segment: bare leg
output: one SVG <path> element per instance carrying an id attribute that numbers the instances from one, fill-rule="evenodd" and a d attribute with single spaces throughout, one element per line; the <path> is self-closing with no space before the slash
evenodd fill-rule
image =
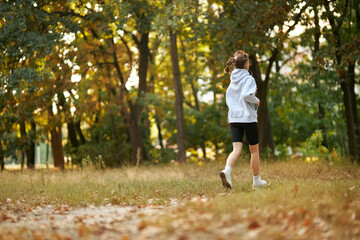
<path id="1" fill-rule="evenodd" d="M 241 153 L 243 144 L 242 142 L 234 142 L 233 145 L 233 150 L 228 157 L 226 163 L 227 166 L 233 167 L 236 161 L 239 157 Z"/>
<path id="2" fill-rule="evenodd" d="M 220 172 L 220 176 L 224 187 L 232 189 L 231 177 L 230 176 L 231 170 L 239 156 L 240 156 L 243 144 L 242 142 L 234 142 L 233 145 L 233 150 L 230 154 L 227 159 L 226 165 L 224 170 Z"/>
<path id="3" fill-rule="evenodd" d="M 260 161 L 258 146 L 258 144 L 254 145 L 250 145 L 251 159 L 251 165 L 254 177 L 259 175 Z"/>

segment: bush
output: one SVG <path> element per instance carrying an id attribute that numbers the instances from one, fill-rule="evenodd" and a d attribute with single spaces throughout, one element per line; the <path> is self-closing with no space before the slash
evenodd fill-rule
<path id="1" fill-rule="evenodd" d="M 329 152 L 327 148 L 322 145 L 322 143 L 323 139 L 321 130 L 316 130 L 303 144 L 302 142 L 301 150 L 300 150 L 306 158 L 307 162 L 320 160 L 318 159 L 320 158 L 325 159 L 329 159 Z"/>

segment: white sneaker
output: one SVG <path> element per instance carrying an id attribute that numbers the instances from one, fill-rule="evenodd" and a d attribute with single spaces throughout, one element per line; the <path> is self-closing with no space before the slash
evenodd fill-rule
<path id="1" fill-rule="evenodd" d="M 261 178 L 259 178 L 259 181 L 253 182 L 253 190 L 259 189 L 266 186 L 267 184 L 268 183 L 264 180 L 261 180 Z"/>
<path id="2" fill-rule="evenodd" d="M 230 174 L 229 174 L 223 170 L 223 171 L 220 172 L 220 176 L 222 181 L 223 186 L 230 189 L 232 188 L 232 186 Z"/>

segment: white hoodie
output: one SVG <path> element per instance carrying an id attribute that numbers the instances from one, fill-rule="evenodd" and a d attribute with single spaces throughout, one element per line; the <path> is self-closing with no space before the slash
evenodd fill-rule
<path id="1" fill-rule="evenodd" d="M 229 109 L 228 118 L 230 123 L 246 123 L 257 122 L 257 106 L 259 99 L 255 95 L 257 87 L 255 80 L 249 73 L 246 69 L 239 69 L 237 68 L 232 71 L 230 78 L 231 82 L 226 92 L 226 103 Z"/>

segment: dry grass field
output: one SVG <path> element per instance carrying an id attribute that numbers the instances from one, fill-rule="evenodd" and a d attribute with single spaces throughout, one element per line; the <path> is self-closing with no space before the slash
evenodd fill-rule
<path id="1" fill-rule="evenodd" d="M 269 186 L 254 192 L 251 187 L 252 175 L 248 164 L 244 159 L 238 162 L 232 173 L 233 190 L 227 190 L 222 187 L 218 174 L 225 163 L 211 162 L 202 164 L 166 165 L 142 167 L 125 167 L 118 169 L 97 170 L 90 168 L 64 171 L 44 170 L 7 171 L 0 173 L 0 239 L 163 239 L 360 239 L 360 166 L 344 161 L 331 163 L 320 160 L 309 163 L 302 159 L 272 162 L 264 161 L 261 166 L 261 177 L 269 182 Z"/>

